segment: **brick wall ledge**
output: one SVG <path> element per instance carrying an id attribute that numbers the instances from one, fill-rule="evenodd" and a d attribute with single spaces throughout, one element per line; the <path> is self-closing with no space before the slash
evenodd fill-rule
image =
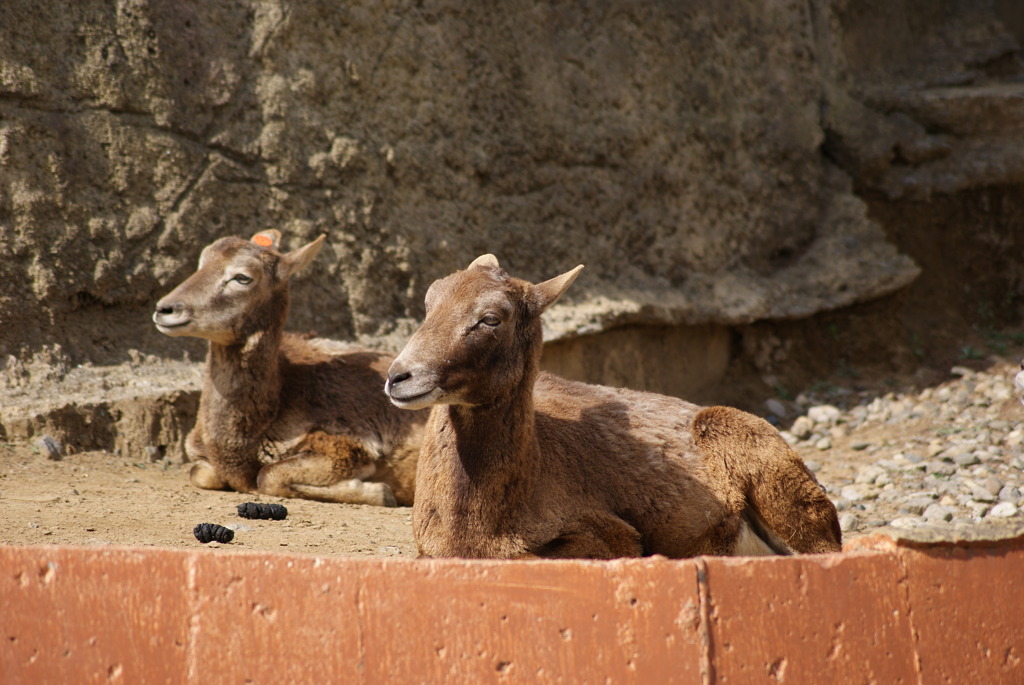
<path id="1" fill-rule="evenodd" d="M 843 554 L 781 558 L 700 558 L 677 561 L 656 558 L 599 562 L 518 562 L 329 558 L 210 549 L 180 550 L 132 547 L 0 546 L 0 672 L 4 683 L 439 683 L 750 683 L 755 682 L 1024 683 L 1024 535 L 997 540 L 918 541 L 882 536 L 860 538 Z"/>

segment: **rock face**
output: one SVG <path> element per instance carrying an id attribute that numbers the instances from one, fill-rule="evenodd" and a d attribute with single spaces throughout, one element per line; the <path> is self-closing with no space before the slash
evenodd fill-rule
<path id="1" fill-rule="evenodd" d="M 870 65 L 849 63 L 846 54 L 871 50 L 871 24 L 843 2 L 573 3 L 384 2 L 358 7 L 306 2 L 106 2 L 44 3 L 9 0 L 0 33 L 0 354 L 23 354 L 57 342 L 73 360 L 120 361 L 129 346 L 151 353 L 181 349 L 154 333 L 147 319 L 153 303 L 191 270 L 202 247 L 217 237 L 279 227 L 293 246 L 326 232 L 329 245 L 296 287 L 291 326 L 341 338 L 402 335 L 422 312 L 422 296 L 430 282 L 489 250 L 517 275 L 540 280 L 583 262 L 588 267 L 564 306 L 552 313 L 550 337 L 570 337 L 632 323 L 729 324 L 767 318 L 800 317 L 893 292 L 915 278 L 917 267 L 887 242 L 853 192 L 849 172 L 886 177 L 886 150 L 857 122 L 870 97 L 853 87 Z M 990 59 L 1015 45 L 995 5 L 964 14 L 975 30 L 943 54 L 950 63 L 989 44 Z M 886 125 L 960 101 L 951 93 L 894 100 L 904 116 L 868 118 Z M 925 160 L 940 142 L 919 134 L 910 141 Z M 951 110 L 971 119 L 974 109 L 958 104 Z"/>

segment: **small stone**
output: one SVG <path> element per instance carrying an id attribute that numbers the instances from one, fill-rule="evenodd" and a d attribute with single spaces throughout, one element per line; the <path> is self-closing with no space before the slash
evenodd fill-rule
<path id="1" fill-rule="evenodd" d="M 815 442 L 815 447 L 819 450 L 823 451 L 831 449 L 832 445 L 831 439 L 828 437 L 824 437 Z"/>
<path id="2" fill-rule="evenodd" d="M 1018 513 L 1018 507 L 1014 503 L 1008 502 L 1001 502 L 992 507 L 988 514 L 989 517 L 1004 518 L 1013 516 Z"/>
<path id="3" fill-rule="evenodd" d="M 953 464 L 939 461 L 927 462 L 925 470 L 928 474 L 937 475 L 944 475 L 948 476 L 953 474 L 956 472 L 956 468 Z"/>
<path id="4" fill-rule="evenodd" d="M 840 497 L 834 500 L 833 503 L 837 510 L 838 511 L 845 511 L 851 507 L 851 502 L 848 500 Z"/>
<path id="5" fill-rule="evenodd" d="M 891 484 L 886 484 L 878 496 L 878 500 L 884 502 L 895 502 L 904 498 L 904 494 L 898 490 Z"/>
<path id="6" fill-rule="evenodd" d="M 934 504 L 934 500 L 930 497 L 922 496 L 907 499 L 900 508 L 900 511 L 906 513 L 916 515 L 922 515 L 926 508 Z"/>
<path id="7" fill-rule="evenodd" d="M 921 517 L 911 517 L 899 517 L 892 520 L 889 524 L 891 527 L 905 529 L 919 527 L 928 522 Z"/>
<path id="8" fill-rule="evenodd" d="M 997 478 L 989 476 L 982 482 L 982 486 L 991 494 L 997 497 L 1003 487 L 1003 483 Z"/>
<path id="9" fill-rule="evenodd" d="M 978 464 L 980 460 L 976 454 L 972 452 L 966 452 L 953 455 L 952 457 L 953 463 L 959 466 L 969 466 Z"/>
<path id="10" fill-rule="evenodd" d="M 784 418 L 788 414 L 786 407 L 778 400 L 774 398 L 770 398 L 765 401 L 765 406 L 768 412 L 780 418 Z"/>
<path id="11" fill-rule="evenodd" d="M 818 405 L 810 408 L 807 412 L 807 416 L 813 423 L 818 424 L 832 425 L 840 418 L 841 414 L 840 410 L 836 407 L 831 405 Z"/>
<path id="12" fill-rule="evenodd" d="M 840 493 L 840 497 L 851 502 L 857 502 L 865 498 L 864 494 L 862 493 L 860 489 L 854 486 L 846 486 L 841 489 Z"/>
<path id="13" fill-rule="evenodd" d="M 1016 487 L 1007 485 L 1000 490 L 998 496 L 1000 501 L 1005 502 L 1009 502 L 1018 505 L 1022 498 L 1020 490 Z"/>
<path id="14" fill-rule="evenodd" d="M 953 512 L 951 508 L 938 504 L 933 503 L 924 509 L 923 516 L 928 522 L 943 522 L 950 521 L 953 517 Z"/>
<path id="15" fill-rule="evenodd" d="M 42 454 L 51 460 L 57 461 L 61 460 L 64 452 L 63 445 L 55 439 L 49 435 L 45 435 L 35 442 Z"/>
<path id="16" fill-rule="evenodd" d="M 805 440 L 809 438 L 813 431 L 814 423 L 806 416 L 799 416 L 794 422 L 789 431 L 796 437 L 801 440 Z"/>
<path id="17" fill-rule="evenodd" d="M 819 462 L 812 460 L 806 460 L 804 463 L 808 470 L 813 473 L 817 473 L 821 469 L 821 465 Z"/>
<path id="18" fill-rule="evenodd" d="M 860 471 L 855 478 L 854 482 L 858 484 L 873 484 L 885 473 L 884 469 L 877 466 L 868 466 Z"/>
<path id="19" fill-rule="evenodd" d="M 996 501 L 996 496 L 984 487 L 975 483 L 969 483 L 968 486 L 971 498 L 977 502 L 992 502 Z"/>
<path id="20" fill-rule="evenodd" d="M 867 449 L 871 443 L 863 441 L 856 441 L 851 444 L 850 448 L 855 451 L 861 451 Z"/>
<path id="21" fill-rule="evenodd" d="M 989 509 L 989 505 L 981 502 L 971 502 L 967 505 L 972 517 L 976 518 L 980 518 L 985 516 Z"/>
<path id="22" fill-rule="evenodd" d="M 855 514 L 848 512 L 839 515 L 839 524 L 842 532 L 848 532 L 857 528 L 859 520 Z"/>

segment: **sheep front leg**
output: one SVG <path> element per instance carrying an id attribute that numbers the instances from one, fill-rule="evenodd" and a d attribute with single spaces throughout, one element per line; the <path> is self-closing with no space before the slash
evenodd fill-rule
<path id="1" fill-rule="evenodd" d="M 359 443 L 343 436 L 335 436 L 317 432 L 309 435 L 293 450 L 294 454 L 278 462 L 266 465 L 260 470 L 257 482 L 259 492 L 272 496 L 305 498 L 319 501 L 382 506 L 396 506 L 396 499 L 390 486 L 380 482 L 366 482 L 362 480 L 373 475 L 376 469 L 372 458 Z"/>
<path id="2" fill-rule="evenodd" d="M 290 458 L 262 467 L 258 477 L 258 491 L 263 494 L 281 497 L 295 497 L 327 502 L 354 504 L 367 504 L 379 506 L 397 506 L 391 487 L 384 483 L 363 481 L 358 478 L 336 478 L 334 465 L 330 458 L 319 454 L 307 454 Z"/>
<path id="3" fill-rule="evenodd" d="M 624 557 L 638 557 L 643 555 L 643 548 L 639 532 L 632 526 L 621 519 L 610 514 L 594 515 L 578 523 L 573 530 L 567 531 L 536 549 L 530 554 L 522 555 L 518 558 L 530 558 L 534 555 L 541 558 L 576 558 L 609 559 Z"/>
<path id="4" fill-rule="evenodd" d="M 186 437 L 185 449 L 188 459 L 193 463 L 189 471 L 189 480 L 194 487 L 207 490 L 231 490 L 232 486 L 223 474 L 223 470 L 217 468 L 204 443 L 202 433 L 201 426 L 197 425 Z M 250 491 L 255 478 L 255 469 L 249 469 L 250 477 L 238 483 L 242 485 L 250 484 L 249 487 L 240 489 L 240 491 Z"/>
<path id="5" fill-rule="evenodd" d="M 231 489 L 227 482 L 219 475 L 213 465 L 204 459 L 194 462 L 189 471 L 189 480 L 194 487 L 207 490 L 229 490 Z"/>
<path id="6" fill-rule="evenodd" d="M 188 461 L 193 463 L 189 470 L 189 480 L 195 488 L 210 490 L 224 490 L 229 489 L 228 485 L 217 473 L 213 465 L 209 462 L 203 441 L 200 421 L 186 436 L 185 445 L 185 450 Z"/>
<path id="7" fill-rule="evenodd" d="M 358 504 L 365 504 L 386 507 L 394 507 L 398 505 L 392 489 L 388 484 L 380 482 L 368 482 L 357 479 L 351 479 L 337 482 L 329 486 L 313 486 L 298 484 L 291 485 L 300 495 L 308 499 L 328 502 Z"/>

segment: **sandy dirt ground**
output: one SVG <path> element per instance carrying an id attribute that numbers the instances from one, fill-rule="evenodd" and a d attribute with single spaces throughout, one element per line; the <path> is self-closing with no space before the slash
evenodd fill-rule
<path id="1" fill-rule="evenodd" d="M 137 449 L 124 456 L 104 451 L 70 451 L 58 460 L 51 459 L 36 438 L 25 442 L 0 442 L 0 544 L 27 545 L 39 544 L 120 545 L 203 548 L 192 532 L 197 523 L 215 523 L 235 529 L 234 539 L 229 544 L 209 543 L 205 547 L 332 556 L 417 556 L 411 525 L 412 508 L 386 508 L 273 498 L 230 492 L 197 490 L 187 482 L 187 465 L 166 457 L 151 462 Z M 917 440 L 923 446 L 935 437 L 938 424 L 932 417 L 922 416 L 911 421 L 863 428 L 854 436 L 837 438 L 832 448 L 823 452 L 807 444 L 795 446 L 805 461 L 816 462 L 817 476 L 833 493 L 879 456 L 855 448 L 855 443 L 893 444 Z M 254 501 L 279 502 L 289 509 L 284 521 L 242 519 L 237 515 L 237 504 Z M 1016 424 L 1023 413 L 1017 398 L 1008 398 L 1000 403 L 998 416 Z M 898 514 L 879 501 L 874 518 L 890 519 Z M 1008 360 L 993 370 L 1010 378 L 1017 368 Z M 872 531 L 870 524 L 846 535 L 847 540 Z"/>
<path id="2" fill-rule="evenodd" d="M 194 548 L 204 547 L 192 534 L 197 523 L 215 523 L 235 529 L 234 539 L 225 546 L 212 541 L 205 547 L 224 547 L 252 551 L 303 553 L 320 556 L 416 556 L 409 508 L 390 508 L 322 503 L 293 499 L 268 498 L 232 492 L 202 491 L 188 484 L 186 468 L 166 461 L 153 463 L 132 462 L 107 452 L 94 451 L 68 455 L 58 462 L 48 459 L 34 445 L 4 445 L 0 449 L 0 543 L 20 545 L 41 544 L 122 545 Z M 271 500 L 287 506 L 288 515 L 283 521 L 243 519 L 236 514 L 238 503 Z"/>

